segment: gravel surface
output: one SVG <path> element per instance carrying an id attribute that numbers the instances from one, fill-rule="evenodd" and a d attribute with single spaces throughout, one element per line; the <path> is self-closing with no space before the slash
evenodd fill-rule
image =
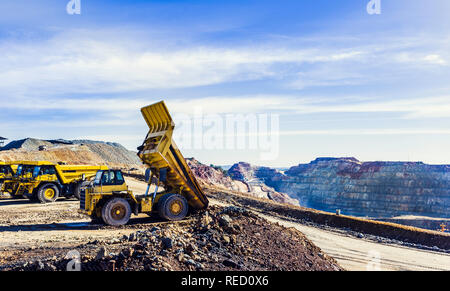
<path id="1" fill-rule="evenodd" d="M 177 223 L 167 223 L 140 230 L 118 238 L 101 241 L 95 240 L 78 246 L 76 250 L 84 255 L 80 258 L 82 270 L 144 270 L 148 271 L 177 270 L 282 270 L 290 271 L 299 270 L 322 270 L 334 271 L 343 270 L 334 259 L 330 258 L 298 231 L 271 223 L 242 208 L 212 206 L 205 212 L 192 215 L 189 220 Z M 48 250 L 37 260 L 18 263 L 4 267 L 4 270 L 25 271 L 42 270 L 46 271 L 65 270 L 70 260 L 67 255 L 61 259 L 56 255 L 61 255 L 61 249 L 53 254 Z"/>

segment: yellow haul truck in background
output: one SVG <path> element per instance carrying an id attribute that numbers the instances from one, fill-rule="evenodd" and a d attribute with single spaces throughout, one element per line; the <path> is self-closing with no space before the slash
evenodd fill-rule
<path id="1" fill-rule="evenodd" d="M 0 162 L 0 191 L 2 192 L 1 190 L 5 181 L 11 180 L 17 169 L 18 165 L 18 163 L 16 162 Z"/>
<path id="2" fill-rule="evenodd" d="M 80 206 L 80 213 L 88 215 L 94 220 L 102 219 L 104 223 L 115 226 L 126 224 L 129 220 L 132 213 L 136 215 L 140 213 L 152 214 L 157 213 L 166 220 L 180 220 L 187 216 L 189 210 L 198 210 L 207 208 L 209 201 L 195 178 L 181 153 L 172 139 L 173 132 L 175 126 L 164 102 L 160 102 L 140 109 L 149 127 L 149 131 L 142 145 L 138 149 L 138 156 L 148 168 L 146 172 L 146 180 L 148 184 L 146 194 L 136 195 L 129 190 L 120 170 L 113 170 L 99 171 L 92 183 L 81 191 Z M 152 184 L 155 190 L 150 191 Z"/>
<path id="3" fill-rule="evenodd" d="M 21 162 L 18 166 L 15 174 L 11 180 L 4 183 L 2 190 L 9 193 L 15 197 L 19 197 L 23 196 L 34 201 L 38 200 L 42 203 L 48 203 L 56 201 L 58 197 L 63 196 L 67 198 L 74 196 L 79 199 L 82 186 L 96 175 L 97 171 L 102 170 L 108 170 L 107 166 L 64 165 L 61 165 L 50 162 L 42 161 L 26 162 Z"/>

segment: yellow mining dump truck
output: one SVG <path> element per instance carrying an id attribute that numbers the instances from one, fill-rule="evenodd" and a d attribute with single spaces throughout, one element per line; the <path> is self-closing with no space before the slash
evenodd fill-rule
<path id="1" fill-rule="evenodd" d="M 135 195 L 128 187 L 120 170 L 99 171 L 93 183 L 81 191 L 80 212 L 90 216 L 94 220 L 102 219 L 104 223 L 111 225 L 122 225 L 128 222 L 132 213 L 136 215 L 140 213 L 152 214 L 157 213 L 161 217 L 167 220 L 180 220 L 186 217 L 189 210 L 196 210 L 205 209 L 208 205 L 208 200 L 195 178 L 181 153 L 174 142 L 172 136 L 175 126 L 164 102 L 160 102 L 141 109 L 142 114 L 149 127 L 149 131 L 142 145 L 138 149 L 138 156 L 148 168 L 146 172 L 147 190 L 145 194 Z"/>
<path id="2" fill-rule="evenodd" d="M 0 192 L 4 192 L 1 189 L 3 188 L 3 184 L 6 180 L 7 181 L 11 180 L 16 171 L 18 166 L 17 162 L 0 162 Z"/>
<path id="3" fill-rule="evenodd" d="M 18 166 L 15 174 L 12 179 L 4 183 L 2 190 L 9 193 L 15 197 L 25 196 L 31 200 L 37 200 L 43 203 L 53 202 L 61 196 L 68 198 L 74 196 L 79 199 L 82 186 L 96 175 L 97 171 L 102 170 L 108 170 L 107 166 L 64 165 L 61 165 L 50 162 L 43 161 L 25 162 L 20 162 Z"/>

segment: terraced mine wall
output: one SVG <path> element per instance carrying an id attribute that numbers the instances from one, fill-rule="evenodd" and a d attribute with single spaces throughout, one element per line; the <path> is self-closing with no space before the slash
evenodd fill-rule
<path id="1" fill-rule="evenodd" d="M 390 217 L 402 215 L 413 215 L 439 217 L 446 218 L 450 217 L 450 165 L 429 165 L 419 162 L 361 162 L 354 158 L 319 158 L 308 164 L 301 164 L 291 168 L 283 174 L 266 168 L 260 168 L 255 171 L 255 175 L 267 184 L 279 191 L 299 200 L 301 206 L 332 212 L 340 209 L 342 214 L 359 216 L 380 217 Z"/>

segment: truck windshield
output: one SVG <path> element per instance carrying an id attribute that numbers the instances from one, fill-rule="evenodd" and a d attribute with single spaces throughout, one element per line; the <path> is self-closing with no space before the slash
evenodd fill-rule
<path id="1" fill-rule="evenodd" d="M 36 166 L 32 165 L 23 165 L 21 169 L 21 173 L 20 171 L 19 175 L 23 175 L 32 174 Z"/>
<path id="2" fill-rule="evenodd" d="M 4 174 L 8 174 L 12 173 L 12 171 L 10 167 L 11 166 L 4 165 L 2 166 L 0 166 L 0 173 Z"/>
<path id="3" fill-rule="evenodd" d="M 98 171 L 96 174 L 94 181 L 94 185 L 100 185 L 101 183 L 101 179 L 103 172 L 104 171 Z"/>
<path id="4" fill-rule="evenodd" d="M 40 168 L 41 167 L 37 166 L 33 169 L 33 173 L 32 176 L 35 177 L 39 176 L 40 172 Z"/>

